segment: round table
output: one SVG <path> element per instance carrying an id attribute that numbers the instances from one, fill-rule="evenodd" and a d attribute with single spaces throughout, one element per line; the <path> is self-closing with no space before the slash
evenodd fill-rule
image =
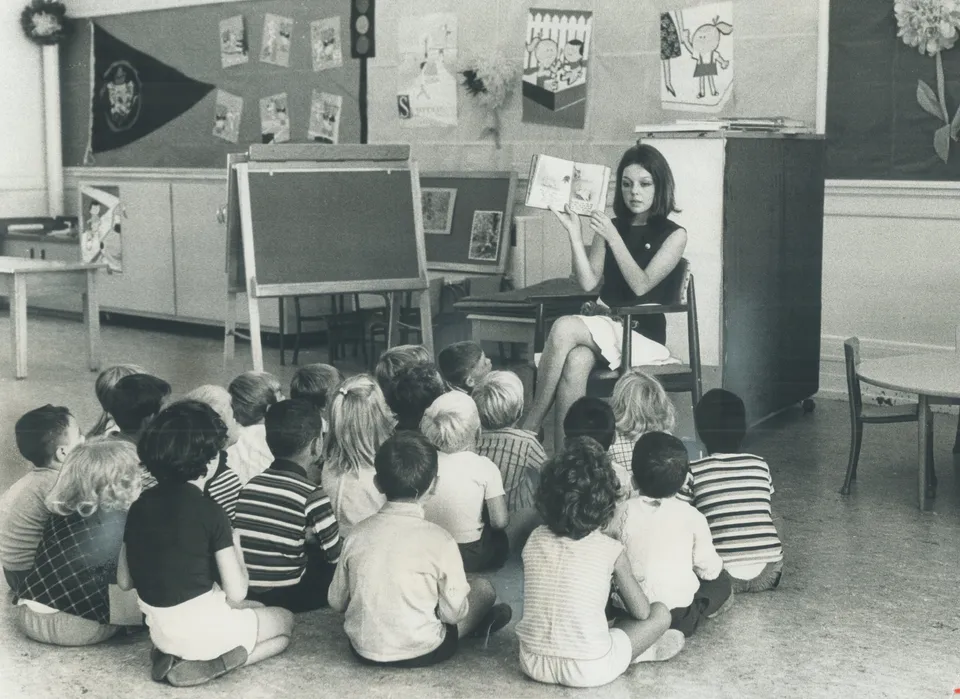
<path id="1" fill-rule="evenodd" d="M 933 404 L 960 404 L 960 348 L 957 352 L 929 353 L 897 356 L 864 361 L 857 367 L 857 373 L 861 381 L 884 388 L 918 395 L 918 409 L 919 501 L 921 509 L 925 509 L 928 499 L 935 495 L 931 442 L 933 419 L 929 406 Z"/>

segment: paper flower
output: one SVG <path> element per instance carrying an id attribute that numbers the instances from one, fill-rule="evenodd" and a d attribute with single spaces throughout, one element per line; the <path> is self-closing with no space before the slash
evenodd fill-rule
<path id="1" fill-rule="evenodd" d="M 43 45 L 56 45 L 65 39 L 69 30 L 69 25 L 66 16 L 66 8 L 63 3 L 52 0 L 34 0 L 26 6 L 21 14 L 21 25 L 27 37 L 33 42 Z"/>
<path id="2" fill-rule="evenodd" d="M 482 135 L 492 135 L 495 141 L 496 147 L 500 148 L 500 112 L 517 82 L 520 71 L 520 65 L 507 59 L 499 52 L 467 60 L 459 71 L 463 78 L 463 84 L 467 91 L 483 109 L 491 115 L 494 125 L 485 129 Z"/>

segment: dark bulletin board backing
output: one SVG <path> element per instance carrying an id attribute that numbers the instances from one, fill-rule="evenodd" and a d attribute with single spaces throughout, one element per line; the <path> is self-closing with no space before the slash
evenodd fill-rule
<path id="1" fill-rule="evenodd" d="M 238 144 L 234 144 L 213 136 L 216 89 L 183 115 L 126 147 L 96 154 L 94 165 L 122 167 L 180 167 L 223 168 L 228 153 L 244 150 L 248 144 L 261 143 L 259 99 L 283 92 L 287 92 L 292 141 L 307 141 L 311 97 L 313 89 L 343 96 L 339 136 L 340 143 L 359 143 L 358 61 L 350 58 L 349 31 L 350 4 L 348 0 L 267 0 L 263 1 L 193 6 L 96 18 L 97 24 L 120 40 L 195 79 L 209 83 L 244 99 Z M 90 32 L 88 22 L 79 23 L 71 39 L 61 47 L 61 100 L 64 166 L 82 166 L 88 141 L 90 110 Z M 344 66 L 313 72 L 310 39 L 310 21 L 339 16 Z M 294 18 L 289 68 L 259 62 L 264 16 L 269 13 Z M 247 64 L 220 68 L 219 21 L 238 15 L 245 16 L 249 58 Z"/>
<path id="2" fill-rule="evenodd" d="M 827 105 L 827 150 L 826 177 L 832 179 L 937 180 L 960 180 L 960 145 L 952 142 L 949 163 L 942 163 L 933 150 L 933 133 L 944 123 L 923 110 L 917 102 L 918 81 L 923 80 L 936 91 L 935 58 L 921 54 L 898 38 L 893 5 L 889 0 L 844 0 L 830 3 L 830 48 Z M 960 46 L 942 53 L 945 78 L 947 107 L 951 120 L 960 105 Z"/>
<path id="3" fill-rule="evenodd" d="M 425 242 L 428 268 L 435 270 L 501 274 L 505 272 L 510 241 L 510 230 L 517 179 L 517 172 L 507 171 L 493 172 L 434 172 L 420 174 L 420 190 L 427 188 L 456 189 L 456 195 L 451 229 L 449 234 L 425 234 Z M 474 215 L 475 211 L 495 211 L 502 212 L 496 259 L 490 260 L 471 259 L 471 243 Z"/>

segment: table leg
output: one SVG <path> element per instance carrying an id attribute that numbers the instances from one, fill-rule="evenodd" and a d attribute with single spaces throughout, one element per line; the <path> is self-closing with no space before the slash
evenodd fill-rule
<path id="1" fill-rule="evenodd" d="M 278 297 L 279 330 L 279 340 L 280 362 L 281 366 L 285 366 L 285 333 L 286 329 L 285 324 L 285 305 L 283 297 Z"/>
<path id="2" fill-rule="evenodd" d="M 97 292 L 97 269 L 87 270 L 87 290 L 83 300 L 84 316 L 88 338 L 88 347 L 89 369 L 93 371 L 98 371 L 101 365 L 100 352 L 100 327 L 99 308 Z"/>
<path id="3" fill-rule="evenodd" d="M 927 504 L 930 495 L 928 491 L 929 485 L 928 477 L 932 466 L 932 459 L 930 454 L 932 418 L 930 411 L 928 397 L 919 394 L 918 407 L 918 492 L 919 506 L 921 510 L 928 509 Z"/>
<path id="4" fill-rule="evenodd" d="M 12 350 L 15 364 L 15 375 L 17 379 L 23 379 L 27 377 L 27 328 L 26 324 L 27 314 L 26 277 L 15 273 L 10 280 L 9 287 Z"/>

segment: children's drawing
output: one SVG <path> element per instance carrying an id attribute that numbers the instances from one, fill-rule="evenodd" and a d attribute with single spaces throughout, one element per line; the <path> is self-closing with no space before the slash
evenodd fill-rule
<path id="1" fill-rule="evenodd" d="M 425 234 L 451 235 L 453 216 L 457 192 L 457 188 L 422 188 L 421 192 L 423 227 Z"/>
<path id="2" fill-rule="evenodd" d="M 501 238 L 502 211 L 484 211 L 478 210 L 473 213 L 468 259 L 475 261 L 481 261 L 496 262 L 498 258 Z"/>
<path id="3" fill-rule="evenodd" d="M 219 21 L 221 67 L 224 68 L 247 63 L 249 59 L 245 22 L 243 15 L 238 15 Z"/>
<path id="4" fill-rule="evenodd" d="M 457 126 L 457 81 L 455 77 L 457 53 L 457 19 L 454 13 L 437 13 L 423 16 L 402 18 L 399 25 L 398 44 L 400 61 L 397 78 L 397 95 L 398 115 L 403 125 L 408 127 Z"/>
<path id="5" fill-rule="evenodd" d="M 662 13 L 660 17 L 661 61 L 662 65 L 661 100 L 663 108 L 684 111 L 719 112 L 727 102 L 733 92 L 733 2 L 725 2 L 699 6 L 682 10 Z"/>
<path id="6" fill-rule="evenodd" d="M 341 44 L 340 23 L 339 16 L 311 22 L 310 26 L 311 32 L 311 46 L 313 70 L 318 72 L 330 68 L 337 68 L 343 66 L 343 57 Z"/>
<path id="7" fill-rule="evenodd" d="M 217 89 L 213 135 L 217 137 L 232 143 L 237 143 L 239 139 L 239 134 L 243 105 L 243 98 L 225 91 Z"/>
<path id="8" fill-rule="evenodd" d="M 80 185 L 80 196 L 81 230 L 80 237 L 81 258 L 84 263 L 106 263 L 110 273 L 122 273 L 122 241 L 120 220 L 126 217 L 119 195 L 119 186 L 96 186 Z"/>
<path id="9" fill-rule="evenodd" d="M 526 38 L 526 53 L 522 80 L 523 96 L 523 122 L 578 128 L 584 128 L 586 108 L 589 53 L 591 40 L 592 12 L 531 9 L 528 15 Z"/>
<path id="10" fill-rule="evenodd" d="M 333 144 L 338 144 L 340 118 L 342 106 L 342 96 L 313 90 L 312 94 L 310 118 L 308 129 L 308 137 L 318 142 Z"/>
<path id="11" fill-rule="evenodd" d="M 293 22 L 291 18 L 267 13 L 265 17 L 260 55 L 260 61 L 283 67 L 289 67 L 289 60 L 293 27 Z"/>
<path id="12" fill-rule="evenodd" d="M 288 108 L 287 93 L 284 92 L 261 99 L 259 103 L 261 127 L 262 143 L 282 143 L 290 140 L 290 126 Z"/>

